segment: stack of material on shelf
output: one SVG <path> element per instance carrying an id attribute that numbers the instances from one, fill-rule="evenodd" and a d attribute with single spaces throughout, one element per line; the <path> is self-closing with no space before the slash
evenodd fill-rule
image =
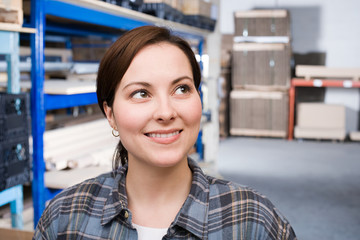
<path id="1" fill-rule="evenodd" d="M 45 174 L 45 186 L 52 188 L 64 188 L 75 184 L 87 179 L 103 173 L 111 171 L 113 154 L 119 139 L 112 136 L 110 127 L 106 119 L 101 119 L 66 127 L 47 131 L 44 134 L 44 152 L 45 166 L 48 171 Z M 59 181 L 62 177 L 65 180 Z"/>
<path id="2" fill-rule="evenodd" d="M 217 6 L 212 4 L 209 2 L 202 0 L 183 0 L 182 11 L 185 16 L 184 17 L 183 23 L 192 26 L 213 31 L 215 28 L 215 26 L 217 18 L 216 12 Z"/>
<path id="3" fill-rule="evenodd" d="M 0 93 L 0 191 L 17 185 L 27 183 L 31 181 L 31 161 L 29 151 L 29 121 L 30 117 L 29 102 L 29 98 L 28 94 L 14 94 Z"/>
<path id="4" fill-rule="evenodd" d="M 113 43 L 111 40 L 95 38 L 75 38 L 75 37 L 71 39 L 72 49 L 72 55 L 73 61 L 78 62 L 98 62 L 100 61 L 107 50 L 111 45 Z"/>
<path id="5" fill-rule="evenodd" d="M 347 135 L 345 122 L 346 116 L 346 107 L 341 105 L 332 105 L 320 103 L 308 103 L 308 106 L 304 103 L 299 103 L 297 106 L 297 124 L 294 129 L 294 134 L 295 138 L 323 139 L 338 140 L 343 141 Z M 355 82 L 359 83 L 360 77 L 360 68 L 341 68 L 321 66 L 311 65 L 296 65 L 296 76 L 304 78 L 306 80 L 313 80 L 313 87 L 322 87 L 324 80 L 331 84 L 335 80 L 341 80 L 343 81 L 339 87 L 349 88 L 353 87 Z M 354 131 L 349 133 L 350 140 L 355 141 L 360 141 L 360 131 Z"/>
<path id="6" fill-rule="evenodd" d="M 47 131 L 44 134 L 44 156 L 46 168 L 48 170 L 60 170 L 70 168 L 104 165 L 111 166 L 111 158 L 118 140 L 112 136 L 110 127 L 106 119 L 101 119 L 66 127 Z"/>
<path id="7" fill-rule="evenodd" d="M 232 65 L 232 92 L 230 96 L 231 113 L 230 114 L 230 134 L 235 135 L 274 137 L 286 137 L 288 133 L 288 90 L 290 86 L 291 70 L 290 64 L 291 58 L 290 31 L 290 21 L 289 12 L 285 10 L 254 10 L 250 11 L 241 11 L 235 12 L 235 34 L 233 46 Z"/>
<path id="8" fill-rule="evenodd" d="M 0 3 L 0 22 L 3 23 L 7 23 L 19 25 L 21 26 L 23 23 L 23 17 L 22 0 L 10 0 L 12 1 L 1 0 Z"/>
<path id="9" fill-rule="evenodd" d="M 183 16 L 182 9 L 182 1 L 178 0 L 144 0 L 144 2 L 141 8 L 141 11 L 147 14 L 149 14 L 155 16 L 159 18 L 168 20 L 181 23 L 183 20 L 184 14 Z"/>
<path id="10" fill-rule="evenodd" d="M 294 135 L 296 138 L 313 139 L 344 140 L 346 136 L 345 119 L 345 106 L 341 105 L 328 104 L 320 103 L 299 103 L 297 107 L 297 125 L 294 129 Z"/>
<path id="11" fill-rule="evenodd" d="M 287 109 L 288 107 L 288 97 L 286 92 L 278 91 L 263 91 L 242 90 L 238 91 L 232 91 L 230 96 L 231 100 L 231 134 L 234 135 L 259 136 L 286 137 L 286 133 L 284 128 L 287 124 L 288 119 L 285 117 L 288 113 Z"/>

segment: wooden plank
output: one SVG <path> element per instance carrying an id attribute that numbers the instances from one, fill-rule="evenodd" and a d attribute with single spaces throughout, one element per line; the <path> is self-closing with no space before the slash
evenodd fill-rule
<path id="1" fill-rule="evenodd" d="M 345 129 L 339 128 L 307 128 L 296 126 L 295 125 L 294 132 L 294 136 L 295 138 L 306 139 L 314 139 L 335 140 L 339 140 L 341 141 L 345 140 L 346 134 L 346 133 Z"/>
<path id="2" fill-rule="evenodd" d="M 274 137 L 285 138 L 287 135 L 286 131 L 277 130 L 255 129 L 245 129 L 235 128 L 231 128 L 230 130 L 230 134 L 232 135 L 245 136 L 264 137 Z"/>
<path id="3" fill-rule="evenodd" d="M 57 80 L 53 79 L 49 80 L 45 80 L 44 83 L 44 93 L 49 94 L 55 94 L 68 95 L 86 93 L 96 92 L 96 82 L 94 81 L 81 81 L 73 80 L 69 81 L 61 79 Z M 21 81 L 19 86 L 23 89 L 30 90 L 31 88 L 31 82 L 29 81 Z M 0 82 L 0 86 L 2 87 L 6 87 L 6 83 L 2 82 Z"/>
<path id="4" fill-rule="evenodd" d="M 45 186 L 49 188 L 59 189 L 63 189 L 74 185 L 84 181 L 84 180 L 92 178 L 107 172 L 111 172 L 111 167 L 105 166 L 97 166 L 95 167 L 89 167 L 80 169 L 80 168 L 68 170 L 58 171 L 51 171 L 45 172 L 44 176 Z"/>
<path id="5" fill-rule="evenodd" d="M 304 65 L 297 65 L 296 68 L 296 76 L 300 77 L 304 77 L 306 80 L 310 80 L 312 78 L 349 78 L 353 80 L 354 81 L 359 81 L 360 73 L 360 68 L 344 68 L 328 67 L 324 66 Z"/>
<path id="6" fill-rule="evenodd" d="M 31 28 L 20 27 L 22 26 L 18 24 L 6 23 L 0 23 L 0 30 L 5 31 L 24 32 L 22 33 L 35 33 L 37 29 Z"/>
<path id="7" fill-rule="evenodd" d="M 231 90 L 230 97 L 232 99 L 255 99 L 253 98 L 260 99 L 283 99 L 287 94 L 287 92 L 277 91 L 270 91 L 272 92 L 264 91 L 257 91 L 239 90 L 233 90 L 232 92 Z"/>
<path id="8" fill-rule="evenodd" d="M 285 49 L 286 48 L 286 44 L 280 43 L 234 43 L 233 48 L 234 51 L 280 51 Z"/>
<path id="9" fill-rule="evenodd" d="M 287 17 L 288 12 L 287 11 L 287 10 L 280 9 L 278 10 L 259 10 L 241 11 L 236 11 L 234 15 L 235 15 L 236 18 L 282 18 Z"/>
<path id="10" fill-rule="evenodd" d="M 233 86 L 233 90 L 243 90 L 260 91 L 264 92 L 269 91 L 278 91 L 287 92 L 290 86 L 278 85 L 261 85 L 243 84 L 245 85 L 237 86 Z"/>

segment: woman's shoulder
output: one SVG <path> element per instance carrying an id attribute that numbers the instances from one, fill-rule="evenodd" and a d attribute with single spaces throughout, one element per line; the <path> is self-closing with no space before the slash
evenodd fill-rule
<path id="1" fill-rule="evenodd" d="M 113 172 L 108 172 L 110 173 L 105 173 L 93 178 L 88 179 L 82 182 L 65 189 L 62 191 L 51 200 L 51 202 L 62 200 L 66 201 L 66 200 L 72 198 L 70 197 L 75 197 L 76 200 L 79 197 L 93 198 L 103 194 L 105 192 L 109 193 L 108 192 L 112 189 L 114 182 Z"/>
<path id="2" fill-rule="evenodd" d="M 242 200 L 249 199 L 262 200 L 269 201 L 266 196 L 262 194 L 256 190 L 248 186 L 243 185 L 224 179 L 207 176 L 208 179 L 210 184 L 210 198 L 215 198 L 220 195 L 222 196 L 231 195 L 231 199 L 232 201 L 240 199 Z"/>
<path id="3" fill-rule="evenodd" d="M 269 239 L 275 239 L 275 236 L 285 236 L 284 239 L 296 239 L 294 232 L 287 220 L 266 196 L 255 190 L 249 187 L 235 183 L 226 180 L 209 177 L 208 178 L 210 184 L 209 203 L 209 221 L 211 218 L 211 225 L 218 229 L 220 226 L 231 229 L 230 231 L 236 231 L 236 229 L 242 229 L 245 225 L 249 231 L 246 233 L 251 235 L 254 231 L 258 235 L 266 236 Z"/>
<path id="4" fill-rule="evenodd" d="M 69 212 L 69 210 L 82 211 L 87 211 L 90 209 L 82 209 L 90 206 L 94 206 L 94 203 L 105 202 L 111 191 L 114 185 L 114 180 L 113 173 L 109 172 L 98 176 L 97 177 L 88 179 L 80 183 L 70 187 L 63 190 L 52 199 L 50 201 L 48 205 L 43 214 L 42 218 L 47 219 L 43 217 L 48 215 L 52 216 L 49 219 L 58 217 Z"/>

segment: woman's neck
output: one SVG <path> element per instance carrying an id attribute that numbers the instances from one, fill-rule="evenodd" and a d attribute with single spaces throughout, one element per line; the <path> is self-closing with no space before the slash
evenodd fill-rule
<path id="1" fill-rule="evenodd" d="M 134 162 L 129 161 L 129 166 L 126 178 L 126 187 L 128 199 L 128 206 L 133 215 L 133 222 L 141 226 L 161 228 L 165 227 L 169 227 L 186 199 L 190 191 L 192 179 L 192 173 L 189 167 L 186 159 L 175 166 L 163 168 L 152 167 Z"/>

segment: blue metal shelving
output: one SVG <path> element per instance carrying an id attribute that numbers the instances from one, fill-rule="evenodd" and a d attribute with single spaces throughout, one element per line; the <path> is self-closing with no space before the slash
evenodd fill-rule
<path id="1" fill-rule="evenodd" d="M 198 48 L 201 55 L 204 41 L 209 31 L 183 25 L 178 23 L 174 23 L 161 19 L 109 4 L 101 1 L 81 0 L 74 1 L 66 0 L 31 0 L 31 27 L 36 28 L 36 33 L 32 35 L 30 40 L 31 44 L 32 53 L 31 57 L 32 61 L 31 76 L 32 85 L 31 92 L 31 110 L 33 142 L 33 181 L 32 186 L 34 210 L 34 224 L 36 225 L 45 207 L 45 201 L 52 198 L 59 191 L 46 188 L 44 184 L 44 179 L 45 165 L 43 157 L 43 136 L 45 129 L 45 118 L 46 110 L 77 106 L 95 103 L 97 101 L 95 93 L 68 95 L 52 95 L 44 94 L 44 55 L 45 37 L 48 32 L 56 32 L 59 34 L 72 33 L 71 24 L 68 25 L 69 32 L 64 25 L 60 27 L 53 24 L 47 26 L 47 16 L 53 16 L 74 21 L 78 24 L 102 26 L 120 30 L 119 33 L 125 31 L 144 25 L 159 25 L 168 26 L 181 36 L 187 38 L 195 39 L 199 42 Z M 201 135 L 200 133 L 198 144 L 200 146 L 198 150 L 202 151 Z M 204 156 L 201 151 L 199 156 Z M 105 33 L 99 31 L 99 35 Z M 95 30 L 90 33 L 97 32 Z"/>

